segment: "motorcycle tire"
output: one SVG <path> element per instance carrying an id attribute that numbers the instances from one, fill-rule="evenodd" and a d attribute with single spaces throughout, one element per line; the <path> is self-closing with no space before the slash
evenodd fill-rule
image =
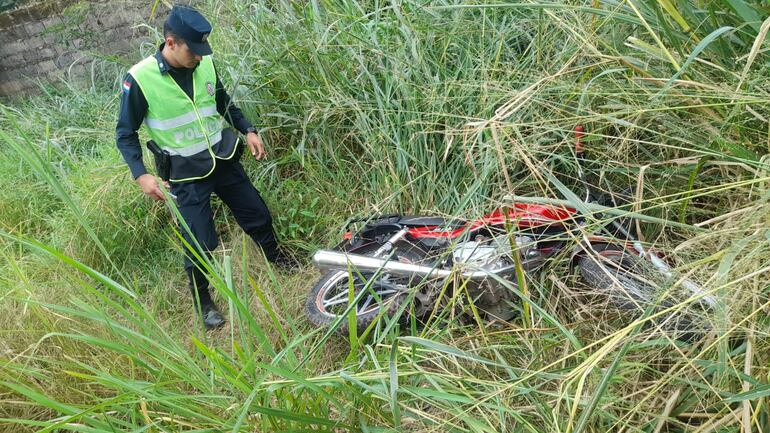
<path id="1" fill-rule="evenodd" d="M 348 293 L 351 275 L 346 271 L 329 271 L 322 276 L 312 289 L 306 303 L 306 312 L 310 322 L 319 327 L 329 327 L 341 316 L 341 311 L 347 308 Z M 373 302 L 369 305 L 362 305 L 362 310 L 355 313 L 356 319 L 356 328 L 358 332 L 364 330 L 374 321 L 384 316 L 391 317 L 396 313 L 404 298 L 402 294 L 396 291 L 388 294 L 395 295 Z M 353 274 L 354 295 L 358 295 L 360 291 L 366 288 L 367 280 L 373 276 L 365 274 L 359 275 Z M 349 323 L 348 319 L 343 319 L 336 331 L 341 335 L 346 336 L 349 332 Z M 335 297 L 339 297 L 341 308 L 332 311 L 330 304 Z M 376 281 L 370 284 L 370 288 L 376 289 L 383 286 Z"/>
<path id="2" fill-rule="evenodd" d="M 664 277 L 648 262 L 621 248 L 608 247 L 597 251 L 598 257 L 585 255 L 579 258 L 578 263 L 582 279 L 602 296 L 609 300 L 612 305 L 621 311 L 629 313 L 635 318 L 640 317 L 653 303 L 652 312 L 661 311 L 675 305 L 668 299 L 659 299 L 660 287 L 665 285 Z M 691 342 L 704 335 L 709 329 L 701 319 L 689 312 L 680 311 L 666 314 L 655 319 L 651 324 L 659 327 L 667 334 L 680 341 Z"/>
<path id="3" fill-rule="evenodd" d="M 394 317 L 406 297 L 405 291 L 398 286 L 398 281 L 389 282 L 390 274 L 380 274 L 377 280 L 368 282 L 375 275 L 367 273 L 349 272 L 345 270 L 332 270 L 324 274 L 312 288 L 306 302 L 305 308 L 309 321 L 319 327 L 328 327 L 335 323 L 344 313 L 348 309 L 349 287 L 352 279 L 354 295 L 358 297 L 362 290 L 369 290 L 374 292 L 368 295 L 362 295 L 355 312 L 356 320 L 356 329 L 358 333 L 369 327 L 373 322 L 384 317 Z M 394 259 L 419 260 L 424 257 L 417 248 L 410 244 L 396 244 Z M 355 248 L 351 252 L 365 255 L 373 253 L 381 245 L 374 243 L 363 247 Z M 335 331 L 340 335 L 345 336 L 349 335 L 349 321 L 344 317 Z"/>

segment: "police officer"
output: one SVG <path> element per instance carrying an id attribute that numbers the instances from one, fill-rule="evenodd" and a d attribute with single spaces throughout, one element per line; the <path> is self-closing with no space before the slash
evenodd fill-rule
<path id="1" fill-rule="evenodd" d="M 173 7 L 164 25 L 164 40 L 155 54 L 141 61 L 130 69 L 123 82 L 122 100 L 117 128 L 117 144 L 134 178 L 145 194 L 157 200 L 166 200 L 155 178 L 146 171 L 137 132 L 143 122 L 153 141 L 170 156 L 169 189 L 176 199 L 180 213 L 198 244 L 207 252 L 216 248 L 218 242 L 212 216 L 210 197 L 213 192 L 230 208 L 238 223 L 263 251 L 267 259 L 280 265 L 287 265 L 289 260 L 278 248 L 269 211 L 257 190 L 252 185 L 239 161 L 243 148 L 236 133 L 224 124 L 225 120 L 245 136 L 246 145 L 254 158 L 260 160 L 266 157 L 264 144 L 253 126 L 231 100 L 220 81 L 211 57 L 212 51 L 207 39 L 212 30 L 211 24 L 194 8 L 178 5 Z M 224 320 L 210 296 L 207 279 L 195 254 L 186 249 L 185 267 L 194 301 L 207 330 L 223 326 Z M 195 243 L 184 229 L 185 242 L 195 248 Z"/>

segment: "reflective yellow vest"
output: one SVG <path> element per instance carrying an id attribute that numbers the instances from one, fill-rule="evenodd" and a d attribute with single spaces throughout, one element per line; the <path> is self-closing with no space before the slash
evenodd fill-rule
<path id="1" fill-rule="evenodd" d="M 189 97 L 169 74 L 162 74 L 159 69 L 157 60 L 154 56 L 150 56 L 132 67 L 129 72 L 140 87 L 147 101 L 148 107 L 144 122 L 152 139 L 171 155 L 171 166 L 170 181 L 177 182 L 191 181 L 204 178 L 214 171 L 217 161 L 231 159 L 235 153 L 237 137 L 230 128 L 225 128 L 224 119 L 216 110 L 216 74 L 211 56 L 204 56 L 192 75 L 193 85 L 193 100 Z"/>

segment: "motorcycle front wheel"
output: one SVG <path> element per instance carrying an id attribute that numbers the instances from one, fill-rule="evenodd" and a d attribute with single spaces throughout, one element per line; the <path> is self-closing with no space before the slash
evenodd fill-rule
<path id="1" fill-rule="evenodd" d="M 610 247 L 598 250 L 596 255 L 586 255 L 581 257 L 578 262 L 582 279 L 601 296 L 607 298 L 616 309 L 630 313 L 635 318 L 639 317 L 647 310 L 651 308 L 653 313 L 675 306 L 674 300 L 663 291 L 671 283 L 657 271 L 651 263 L 638 257 L 621 248 Z M 698 317 L 698 313 L 691 311 L 689 306 L 685 306 L 682 310 L 667 313 L 656 318 L 653 323 L 675 339 L 690 342 L 704 335 L 710 329 L 705 321 Z M 696 308 L 701 308 L 700 303 Z"/>

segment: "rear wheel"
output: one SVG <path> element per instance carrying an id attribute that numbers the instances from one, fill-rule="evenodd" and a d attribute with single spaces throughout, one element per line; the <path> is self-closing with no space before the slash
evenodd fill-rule
<path id="1" fill-rule="evenodd" d="M 640 316 L 650 308 L 652 314 L 675 305 L 672 298 L 663 292 L 672 283 L 647 261 L 621 248 L 606 247 L 598 250 L 596 254 L 581 256 L 578 262 L 581 276 L 588 285 L 599 292 L 598 295 L 607 298 L 612 305 L 622 311 L 631 313 L 635 318 Z M 703 335 L 709 328 L 691 311 L 685 311 L 686 307 L 681 310 L 664 315 L 655 319 L 655 324 L 678 340 L 691 341 Z"/>
<path id="2" fill-rule="evenodd" d="M 350 306 L 350 296 L 351 284 L 355 302 L 352 311 L 356 318 L 356 326 L 359 331 L 366 328 L 374 321 L 383 316 L 389 317 L 395 314 L 405 295 L 405 288 L 391 282 L 386 275 L 370 282 L 372 274 L 352 275 L 346 271 L 330 271 L 323 275 L 321 279 L 314 285 L 306 304 L 306 309 L 310 321 L 317 326 L 330 326 L 338 319 L 346 314 Z M 341 335 L 347 335 L 349 331 L 349 322 L 343 319 L 337 330 Z"/>
<path id="3" fill-rule="evenodd" d="M 379 273 L 373 281 L 374 274 L 343 270 L 335 270 L 325 273 L 312 289 L 306 303 L 306 311 L 309 319 L 315 326 L 324 327 L 334 324 L 340 317 L 344 317 L 337 329 L 338 334 L 345 335 L 349 334 L 349 320 L 345 317 L 349 314 L 355 314 L 356 328 L 359 333 L 377 320 L 384 317 L 393 317 L 406 297 L 409 286 L 408 279 L 393 276 L 387 273 Z M 423 252 L 409 243 L 404 242 L 396 245 L 394 253 L 390 256 L 392 260 L 412 263 L 419 262 L 424 256 Z M 370 255 L 379 248 L 381 244 L 374 243 L 349 251 L 355 254 Z M 354 304 L 351 306 L 351 287 Z"/>

